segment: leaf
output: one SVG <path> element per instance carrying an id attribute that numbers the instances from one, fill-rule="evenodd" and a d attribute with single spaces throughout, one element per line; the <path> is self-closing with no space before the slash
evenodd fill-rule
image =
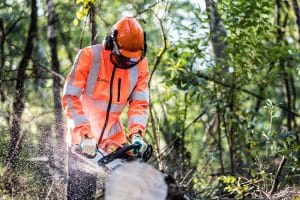
<path id="1" fill-rule="evenodd" d="M 75 19 L 73 21 L 74 26 L 77 26 L 78 25 L 78 21 L 79 20 Z"/>
<path id="2" fill-rule="evenodd" d="M 83 12 L 81 11 L 77 11 L 76 14 L 77 19 L 82 20 L 82 19 L 84 16 Z"/>
<path id="3" fill-rule="evenodd" d="M 83 16 L 86 16 L 88 12 L 88 9 L 84 8 L 86 9 L 84 9 L 81 11 Z"/>
<path id="4" fill-rule="evenodd" d="M 83 0 L 84 4 L 87 5 L 90 1 L 91 0 Z"/>
<path id="5" fill-rule="evenodd" d="M 269 99 L 267 99 L 266 102 L 267 106 L 269 106 L 269 107 L 273 105 L 271 100 Z"/>
<path id="6" fill-rule="evenodd" d="M 261 135 L 264 136 L 267 140 L 271 139 L 264 133 Z"/>

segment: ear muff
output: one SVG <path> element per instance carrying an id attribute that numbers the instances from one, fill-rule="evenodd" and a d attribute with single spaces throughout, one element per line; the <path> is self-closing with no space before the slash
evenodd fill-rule
<path id="1" fill-rule="evenodd" d="M 113 39 L 111 35 L 112 34 L 107 34 L 104 40 L 104 45 L 103 43 L 105 50 L 113 50 Z"/>
<path id="2" fill-rule="evenodd" d="M 113 50 L 114 46 L 114 41 L 116 38 L 118 30 L 117 32 L 117 30 L 113 30 L 113 33 L 108 33 L 105 38 L 104 41 L 104 46 L 105 50 Z"/>
<path id="3" fill-rule="evenodd" d="M 147 46 L 146 37 L 146 33 L 144 30 L 144 40 L 143 53 L 143 57 L 146 55 L 147 51 Z"/>
<path id="4" fill-rule="evenodd" d="M 104 46 L 105 50 L 110 50 L 112 51 L 114 47 L 114 40 L 116 39 L 118 31 L 116 30 L 115 29 L 111 35 L 111 33 L 107 34 L 104 40 Z M 146 33 L 144 30 L 143 34 L 144 32 L 144 38 L 143 53 L 142 57 L 144 57 L 146 55 L 147 51 Z"/>

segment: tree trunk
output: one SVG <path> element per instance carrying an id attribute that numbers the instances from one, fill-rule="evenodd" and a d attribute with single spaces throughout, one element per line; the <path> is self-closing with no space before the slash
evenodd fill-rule
<path id="1" fill-rule="evenodd" d="M 223 152 L 222 139 L 221 122 L 221 113 L 219 105 L 217 103 L 216 108 L 217 121 L 215 122 L 217 127 L 218 140 L 217 143 L 219 162 L 221 169 L 220 169 L 222 174 L 226 173 L 225 172 L 224 169 Z M 217 89 L 215 83 L 214 86 L 214 98 L 216 99 L 218 98 L 217 93 Z"/>
<path id="2" fill-rule="evenodd" d="M 1 102 L 4 102 L 5 100 L 5 86 L 4 88 L 3 83 L 1 79 L 2 78 L 3 78 L 2 72 L 4 68 L 5 60 L 4 51 L 5 35 L 4 28 L 4 24 L 2 19 L 0 19 L 0 98 Z"/>
<path id="3" fill-rule="evenodd" d="M 300 46 L 300 11 L 299 6 L 297 0 L 293 0 L 293 6 L 296 18 L 296 21 L 298 29 L 298 42 Z"/>
<path id="4" fill-rule="evenodd" d="M 72 55 L 74 53 L 68 41 L 72 40 L 71 39 L 70 35 L 66 35 L 63 30 L 63 25 L 60 21 L 60 16 L 58 15 L 56 15 L 57 19 L 57 28 L 62 42 L 66 49 L 68 57 L 70 63 L 73 63 L 74 59 Z"/>
<path id="5" fill-rule="evenodd" d="M 34 163 L 34 166 L 36 166 L 36 170 L 39 172 L 38 175 L 38 183 L 43 185 L 41 185 L 41 191 L 39 192 L 39 196 L 42 200 L 43 199 L 47 198 L 47 193 L 50 187 L 51 187 L 52 177 L 51 171 L 55 168 L 54 163 L 54 159 L 53 155 L 54 155 L 51 131 L 51 126 L 49 125 L 39 125 L 39 129 L 41 132 L 41 137 L 39 143 L 39 150 L 38 155 L 43 157 L 44 156 L 48 158 L 48 161 L 42 162 L 38 162 Z M 51 196 L 54 198 L 52 194 Z"/>
<path id="6" fill-rule="evenodd" d="M 65 160 L 66 152 L 66 145 L 64 141 L 64 136 L 63 119 L 62 114 L 61 97 L 60 95 L 61 91 L 61 87 L 60 80 L 58 76 L 53 75 L 53 88 L 52 86 L 53 94 L 54 109 L 55 117 L 55 128 L 57 144 L 56 149 L 58 161 L 58 165 L 60 170 L 63 170 L 65 165 L 64 160 Z M 60 64 L 58 59 L 57 50 L 57 37 L 55 29 L 56 19 L 55 11 L 55 7 L 53 1 L 54 0 L 47 0 L 48 12 L 48 40 L 50 48 L 51 58 L 51 68 L 55 73 L 59 73 Z"/>
<path id="7" fill-rule="evenodd" d="M 290 110 L 294 111 L 295 106 L 296 92 L 295 88 L 294 87 L 294 81 L 293 74 L 289 73 L 289 69 L 287 69 L 288 65 L 288 60 L 281 58 L 279 61 L 281 69 L 282 69 L 282 73 L 284 85 L 285 99 L 286 106 L 288 110 Z M 285 29 L 287 25 L 288 21 L 288 13 L 285 13 L 285 16 L 283 20 L 281 18 L 281 11 L 285 11 L 282 8 L 281 2 L 278 0 L 276 0 L 277 18 L 277 24 L 278 28 L 277 33 L 277 43 L 279 43 L 284 40 L 283 39 L 285 34 Z M 295 115 L 289 112 L 287 114 L 287 126 L 289 131 L 295 131 L 296 125 L 297 124 L 293 122 L 296 122 Z M 294 2 L 294 7 L 296 15 L 297 17 L 297 11 L 296 13 L 297 7 L 299 12 L 299 10 L 297 2 L 295 4 Z M 297 134 L 296 133 L 297 140 L 299 143 L 299 138 Z"/>
<path id="8" fill-rule="evenodd" d="M 217 60 L 223 59 L 226 58 L 225 53 L 226 45 L 224 41 L 222 41 L 222 38 L 224 38 L 226 34 L 222 23 L 221 22 L 220 16 L 218 11 L 217 8 L 217 2 L 216 2 L 213 0 L 205 0 L 206 4 L 206 9 L 209 21 L 210 29 L 211 40 L 213 47 L 214 53 Z"/>
<path id="9" fill-rule="evenodd" d="M 226 56 L 225 52 L 226 48 L 226 45 L 222 38 L 225 38 L 226 34 L 221 20 L 220 13 L 219 15 L 217 4 L 218 4 L 218 0 L 205 0 L 206 5 L 206 9 L 209 21 L 210 33 L 210 39 L 213 47 L 213 51 L 215 56 L 215 60 L 217 64 L 221 64 L 223 60 L 225 60 L 227 56 Z M 222 138 L 221 122 L 222 123 L 221 113 L 222 113 L 219 106 L 218 105 L 216 106 L 217 112 L 217 120 L 216 122 L 218 138 L 218 155 L 221 169 L 220 169 L 222 174 L 225 174 L 223 153 Z M 215 84 L 214 89 L 214 97 L 216 100 L 218 99 L 217 94 L 217 87 Z M 224 72 L 228 71 L 227 67 L 223 67 Z M 230 152 L 230 158 L 232 158 L 233 152 Z M 228 135 L 229 134 L 225 133 L 227 139 L 228 141 Z"/>
<path id="10" fill-rule="evenodd" d="M 297 26 L 298 32 L 298 43 L 300 46 L 300 11 L 299 7 L 298 2 L 297 0 L 293 0 L 293 8 L 295 13 Z M 297 97 L 295 83 L 294 84 L 294 79 L 292 76 L 291 80 L 292 88 L 293 97 L 294 95 L 293 107 L 294 111 L 296 109 L 296 105 L 295 107 Z M 299 127 L 298 130 L 294 130 L 297 138 L 299 144 L 300 142 Z M 298 126 L 296 122 L 295 117 L 294 118 L 294 129 L 297 129 Z"/>
<path id="11" fill-rule="evenodd" d="M 184 129 L 185 131 L 185 122 L 187 121 L 187 117 L 188 99 L 188 94 L 186 91 L 184 98 L 184 106 L 185 104 L 184 111 L 183 121 L 181 129 L 182 130 L 183 130 L 181 135 L 180 133 L 180 152 L 179 154 L 181 166 L 180 164 L 180 174 L 181 178 L 183 178 L 185 174 L 188 158 L 186 158 L 186 153 L 187 155 L 185 144 L 185 134 L 186 136 Z"/>
<path id="12" fill-rule="evenodd" d="M 17 164 L 17 159 L 21 149 L 20 139 L 21 123 L 22 116 L 24 109 L 24 98 L 25 92 L 24 88 L 25 76 L 25 71 L 29 63 L 32 54 L 33 48 L 34 50 L 37 34 L 37 9 L 36 0 L 32 0 L 31 5 L 31 21 L 28 33 L 28 35 L 24 51 L 23 56 L 19 64 L 18 69 L 16 81 L 15 92 L 13 104 L 13 115 L 12 124 L 10 128 L 11 135 L 10 144 L 7 160 L 7 163 L 9 167 L 14 170 Z"/>
<path id="13" fill-rule="evenodd" d="M 90 41 L 91 45 L 94 45 L 98 43 L 97 40 L 96 29 L 95 14 L 96 14 L 95 11 L 95 7 L 93 4 L 90 9 L 90 24 L 91 36 Z"/>

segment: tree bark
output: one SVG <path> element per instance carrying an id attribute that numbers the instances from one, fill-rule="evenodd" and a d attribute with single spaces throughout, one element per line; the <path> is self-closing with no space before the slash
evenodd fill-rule
<path id="1" fill-rule="evenodd" d="M 4 51 L 5 35 L 4 28 L 4 24 L 2 19 L 0 19 L 0 96 L 1 102 L 4 102 L 5 100 L 5 87 L 3 87 L 2 76 L 3 78 L 2 72 L 4 68 L 5 60 Z"/>
<path id="2" fill-rule="evenodd" d="M 61 94 L 61 89 L 60 78 L 54 75 L 53 76 L 53 85 L 52 89 L 54 106 L 55 120 L 55 128 L 57 144 L 56 149 L 58 161 L 58 168 L 62 170 L 64 169 L 65 164 L 64 162 L 66 154 L 66 145 L 64 141 L 64 136 L 63 119 L 62 114 L 61 97 L 60 92 Z M 47 0 L 48 12 L 48 40 L 50 48 L 51 58 L 51 67 L 52 71 L 59 74 L 60 64 L 58 59 L 57 50 L 57 43 L 56 24 L 56 20 L 55 7 L 53 1 L 54 0 Z"/>
<path id="3" fill-rule="evenodd" d="M 285 99 L 285 103 L 288 110 L 290 110 L 294 111 L 294 107 L 296 95 L 296 92 L 293 87 L 294 83 L 294 79 L 292 74 L 289 73 L 287 68 L 288 66 L 288 60 L 281 58 L 279 61 L 281 69 L 282 69 L 282 73 L 284 85 Z M 283 20 L 281 18 L 281 12 L 284 11 L 282 8 L 281 2 L 278 0 L 276 0 L 277 18 L 277 27 L 278 25 L 277 34 L 277 43 L 279 43 L 284 40 L 285 31 L 284 31 L 287 25 L 288 21 L 288 13 L 285 13 L 285 16 Z M 287 126 L 289 131 L 295 131 L 296 126 L 294 125 L 293 127 L 293 122 L 296 122 L 295 117 L 296 116 L 291 113 L 287 113 Z M 297 141 L 299 141 L 298 135 L 296 133 Z"/>
<path id="4" fill-rule="evenodd" d="M 70 47 L 70 45 L 68 41 L 72 40 L 71 39 L 70 35 L 66 35 L 63 30 L 63 26 L 61 22 L 60 23 L 60 17 L 59 15 L 56 15 L 56 17 L 59 18 L 59 19 L 57 19 L 57 21 L 58 29 L 61 40 L 66 49 L 69 61 L 71 62 L 69 63 L 73 63 L 74 59 L 72 55 L 74 53 Z"/>
<path id="5" fill-rule="evenodd" d="M 298 29 L 298 42 L 300 46 L 300 11 L 299 6 L 297 0 L 293 0 L 292 3 L 293 1 L 293 6 L 296 18 L 296 21 Z"/>
<path id="6" fill-rule="evenodd" d="M 31 5 L 31 20 L 24 52 L 23 56 L 19 64 L 16 82 L 14 99 L 13 104 L 13 115 L 12 124 L 10 128 L 11 135 L 10 144 L 7 160 L 7 164 L 11 169 L 15 170 L 17 163 L 17 159 L 21 149 L 20 138 L 21 126 L 21 122 L 22 116 L 24 109 L 24 98 L 25 92 L 24 88 L 25 78 L 25 72 L 30 60 L 33 49 L 34 49 L 37 35 L 37 9 L 36 0 L 32 0 Z"/>
<path id="7" fill-rule="evenodd" d="M 97 38 L 96 28 L 95 13 L 96 15 L 95 11 L 95 7 L 93 4 L 90 9 L 90 24 L 91 36 L 90 41 L 91 45 L 94 45 L 98 43 Z"/>
<path id="8" fill-rule="evenodd" d="M 54 153 L 53 150 L 54 150 L 52 141 L 51 130 L 51 126 L 49 125 L 38 125 L 40 126 L 39 130 L 41 131 L 41 138 L 38 145 L 39 147 L 39 156 L 44 156 L 48 158 L 48 160 L 44 162 L 39 162 L 35 163 L 36 167 L 35 171 L 36 170 L 39 171 L 38 176 L 38 180 L 41 185 L 42 183 L 42 186 L 44 190 L 40 190 L 42 191 L 38 193 L 41 199 L 45 199 L 46 198 L 48 189 L 51 187 L 52 178 L 51 177 L 51 167 L 53 171 L 54 167 L 55 169 L 54 162 L 54 156 L 53 158 Z"/>
<path id="9" fill-rule="evenodd" d="M 206 9 L 209 21 L 210 30 L 211 40 L 213 47 L 214 53 L 217 60 L 226 58 L 225 53 L 226 45 L 224 41 L 222 41 L 222 38 L 224 38 L 226 34 L 222 23 L 221 22 L 220 16 L 218 11 L 217 8 L 217 2 L 214 0 L 205 0 L 206 4 Z"/>
<path id="10" fill-rule="evenodd" d="M 298 2 L 297 0 L 293 0 L 293 8 L 295 13 L 297 26 L 298 32 L 298 43 L 300 46 L 300 11 L 299 7 Z M 294 81 L 294 80 L 293 76 L 291 79 L 292 91 L 294 99 L 293 102 L 293 108 L 295 111 L 296 107 L 296 102 L 297 96 L 296 89 Z M 297 130 L 295 130 L 296 138 L 297 136 L 298 143 L 300 143 L 299 129 Z M 298 125 L 297 125 L 295 117 L 294 118 L 294 129 L 297 129 Z"/>
<path id="11" fill-rule="evenodd" d="M 180 164 L 180 175 L 182 179 L 185 173 L 186 163 L 187 160 L 186 157 L 187 151 L 186 153 L 185 141 L 185 137 L 186 133 L 183 131 L 181 135 L 180 133 L 180 152 L 179 154 L 181 166 Z M 184 130 L 185 128 L 185 122 L 187 121 L 187 117 L 188 99 L 188 94 L 186 91 L 184 98 L 184 103 L 185 107 L 184 108 L 184 112 L 183 121 L 181 129 Z"/>
<path id="12" fill-rule="evenodd" d="M 222 139 L 221 122 L 221 111 L 219 106 L 217 103 L 216 108 L 217 120 L 215 125 L 217 126 L 217 130 L 218 138 L 217 144 L 218 152 L 219 162 L 221 169 L 220 169 L 222 174 L 226 173 L 225 172 L 224 169 L 223 152 Z M 214 98 L 217 99 L 217 87 L 215 83 L 214 86 Z M 227 137 L 227 134 L 226 135 Z"/>
<path id="13" fill-rule="evenodd" d="M 0 19 L 0 98 L 1 102 L 4 102 L 6 99 L 6 88 L 3 83 L 3 80 L 1 79 L 3 76 L 3 71 L 5 68 L 5 55 L 4 46 L 7 35 L 13 30 L 16 25 L 21 19 L 21 17 L 19 17 L 12 23 L 7 23 L 11 25 L 8 28 L 4 27 L 4 23 L 3 19 Z"/>
<path id="14" fill-rule="evenodd" d="M 226 45 L 222 38 L 224 38 L 226 35 L 217 6 L 218 2 L 218 0 L 205 0 L 206 6 L 206 10 L 208 17 L 209 21 L 210 33 L 210 38 L 213 48 L 216 63 L 221 64 L 224 59 L 225 61 L 226 57 L 225 51 L 226 49 Z M 222 139 L 221 122 L 222 124 L 221 112 L 220 108 L 217 104 L 216 108 L 217 110 L 217 120 L 216 122 L 218 138 L 218 153 L 221 173 L 224 174 L 225 172 L 224 167 L 223 152 Z M 214 98 L 218 100 L 216 89 L 217 91 L 217 87 L 218 86 L 214 85 Z M 225 133 L 227 140 L 229 139 L 228 136 L 230 133 L 229 134 Z M 226 67 L 225 67 L 221 70 L 228 71 Z M 235 87 L 233 84 L 233 94 L 235 91 Z M 232 152 L 230 152 L 230 159 L 232 156 Z M 214 75 L 215 77 L 215 72 Z M 224 124 L 226 123 L 225 121 Z"/>

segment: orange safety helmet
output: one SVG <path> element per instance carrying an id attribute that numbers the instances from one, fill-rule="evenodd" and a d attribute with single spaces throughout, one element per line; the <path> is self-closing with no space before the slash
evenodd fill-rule
<path id="1" fill-rule="evenodd" d="M 117 31 L 116 37 L 115 39 L 117 43 L 120 53 L 125 56 L 131 58 L 138 58 L 142 56 L 143 54 L 145 40 L 144 36 L 144 32 L 141 26 L 134 17 L 123 17 L 112 27 L 113 33 L 116 29 Z"/>

